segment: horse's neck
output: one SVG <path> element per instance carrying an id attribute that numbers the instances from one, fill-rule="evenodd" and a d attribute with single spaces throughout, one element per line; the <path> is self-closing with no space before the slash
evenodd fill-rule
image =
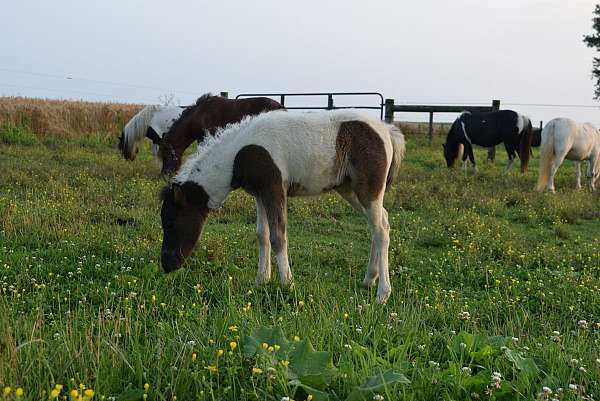
<path id="1" fill-rule="evenodd" d="M 242 145 L 237 139 L 239 136 L 239 131 L 233 131 L 226 134 L 227 138 L 217 138 L 208 150 L 199 149 L 199 153 L 203 153 L 200 159 L 193 165 L 191 175 L 194 181 L 203 186 L 209 196 L 209 207 L 213 208 L 218 207 L 232 190 L 231 184 L 233 173 L 234 160 Z"/>

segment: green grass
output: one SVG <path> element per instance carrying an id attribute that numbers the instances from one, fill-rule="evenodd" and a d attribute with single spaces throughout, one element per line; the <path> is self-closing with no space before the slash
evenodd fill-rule
<path id="1" fill-rule="evenodd" d="M 408 136 L 408 153 L 397 183 L 385 198 L 392 228 L 390 252 L 393 292 L 387 306 L 374 305 L 375 293 L 359 288 L 367 265 L 370 238 L 366 224 L 336 195 L 289 200 L 289 247 L 296 287 L 286 292 L 275 282 L 259 289 L 254 286 L 257 261 L 254 201 L 241 191 L 231 195 L 222 208 L 211 215 L 193 256 L 181 271 L 168 275 L 161 273 L 158 259 L 162 236 L 157 193 L 164 183 L 147 147 L 133 164 L 121 159 L 115 145 L 100 135 L 78 140 L 37 139 L 18 126 L 0 129 L 0 388 L 12 387 L 0 400 L 14 400 L 16 387 L 23 387 L 25 400 L 48 399 L 55 384 L 64 384 L 59 400 L 81 384 L 95 391 L 94 399 L 141 400 L 145 392 L 149 400 L 279 400 L 287 396 L 294 399 L 369 400 L 380 395 L 387 400 L 551 399 L 567 400 L 600 398 L 600 195 L 574 190 L 574 168 L 567 162 L 558 173 L 556 195 L 533 193 L 538 161 L 527 176 L 503 173 L 506 157 L 499 147 L 497 164 L 485 164 L 483 150 L 478 150 L 479 175 L 444 168 L 439 138 L 431 148 L 422 138 Z M 263 350 L 262 342 L 283 347 L 278 351 Z M 493 384 L 493 371 L 503 376 L 497 387 Z M 541 394 L 543 385 L 552 389 L 553 395 Z"/>

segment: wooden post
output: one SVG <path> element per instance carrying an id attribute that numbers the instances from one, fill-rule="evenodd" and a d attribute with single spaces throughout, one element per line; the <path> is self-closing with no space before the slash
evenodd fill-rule
<path id="1" fill-rule="evenodd" d="M 394 99 L 385 99 L 385 122 L 389 123 L 393 123 L 394 115 Z"/>
<path id="2" fill-rule="evenodd" d="M 543 128 L 543 122 L 541 119 L 540 122 L 539 127 L 541 131 Z"/>
<path id="3" fill-rule="evenodd" d="M 327 109 L 330 110 L 334 109 L 333 95 L 332 94 L 328 94 L 328 102 Z"/>
<path id="4" fill-rule="evenodd" d="M 220 96 L 227 99 L 228 97 L 228 92 L 224 91 L 222 91 L 221 93 L 220 91 Z"/>
<path id="5" fill-rule="evenodd" d="M 495 147 L 492 147 L 488 148 L 488 155 L 487 160 L 492 163 L 495 161 L 496 149 Z M 495 112 L 500 110 L 500 100 L 496 99 L 492 101 L 492 111 Z"/>
<path id="6" fill-rule="evenodd" d="M 429 145 L 433 144 L 432 143 L 433 135 L 433 112 L 430 112 L 429 115 L 429 122 L 428 135 Z"/>
<path id="7" fill-rule="evenodd" d="M 281 94 L 283 95 L 280 95 L 280 104 L 285 107 L 285 95 Z"/>

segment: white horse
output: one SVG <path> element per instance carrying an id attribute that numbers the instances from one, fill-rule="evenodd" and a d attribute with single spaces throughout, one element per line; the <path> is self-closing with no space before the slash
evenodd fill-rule
<path id="1" fill-rule="evenodd" d="M 147 105 L 133 117 L 129 121 L 124 127 L 119 140 L 119 148 L 124 158 L 128 160 L 134 160 L 139 150 L 139 143 L 146 137 L 150 139 L 153 143 L 153 153 L 156 157 L 163 134 L 168 131 L 174 121 L 178 119 L 185 108 L 178 106 Z"/>
<path id="2" fill-rule="evenodd" d="M 536 190 L 541 191 L 546 190 L 554 192 L 554 176 L 565 158 L 575 161 L 576 171 L 576 187 L 581 188 L 580 175 L 580 161 L 587 160 L 587 168 L 586 175 L 590 191 L 595 190 L 595 183 L 600 176 L 600 132 L 590 123 L 579 124 L 571 119 L 563 118 L 556 118 L 547 123 L 541 132 L 540 169 Z"/>
<path id="3" fill-rule="evenodd" d="M 162 268 L 167 272 L 178 269 L 189 254 L 200 235 L 206 217 L 209 211 L 220 206 L 231 191 L 241 188 L 255 197 L 257 210 L 257 229 L 259 249 L 257 284 L 267 283 L 271 277 L 271 246 L 275 251 L 281 283 L 287 287 L 292 281 L 287 248 L 287 196 L 316 195 L 332 189 L 339 193 L 352 207 L 366 217 L 372 236 L 368 268 L 363 284 L 370 288 L 379 276 L 377 301 L 384 304 L 391 292 L 388 265 L 389 229 L 388 215 L 383 205 L 384 192 L 396 175 L 405 150 L 404 137 L 396 128 L 354 111 L 331 111 L 308 113 L 292 113 L 280 111 L 271 111 L 227 127 L 215 137 L 208 137 L 195 155 L 188 158 L 180 172 L 163 191 L 161 217 L 164 235 L 161 256 Z"/>

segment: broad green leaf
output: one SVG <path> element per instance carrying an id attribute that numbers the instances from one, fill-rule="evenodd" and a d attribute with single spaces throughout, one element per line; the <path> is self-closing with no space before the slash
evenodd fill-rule
<path id="1" fill-rule="evenodd" d="M 307 399 L 308 395 L 312 395 L 312 401 L 329 401 L 329 395 L 326 393 L 304 384 L 298 380 L 291 380 L 288 384 L 295 387 L 295 391 L 294 395 L 295 399 Z M 303 391 L 306 394 L 298 394 Z"/>
<path id="2" fill-rule="evenodd" d="M 388 387 L 397 384 L 403 384 L 408 385 L 412 383 L 410 381 L 404 374 L 391 370 L 386 371 L 375 375 L 368 378 L 366 382 L 359 387 L 355 387 L 348 397 L 346 401 L 357 401 L 370 400 L 373 398 L 373 394 L 384 390 Z"/>
<path id="3" fill-rule="evenodd" d="M 296 379 L 304 384 L 318 389 L 322 389 L 330 383 L 337 371 L 331 360 L 331 353 L 324 351 L 315 351 L 312 345 L 308 339 L 302 339 L 289 354 L 289 375 L 292 380 Z"/>
<path id="4" fill-rule="evenodd" d="M 510 349 L 506 349 L 505 352 L 506 357 L 522 372 L 531 378 L 537 376 L 540 372 L 540 370 L 532 358 L 527 358 L 523 357 L 521 353 L 517 351 Z"/>
<path id="5" fill-rule="evenodd" d="M 251 358 L 259 351 L 268 352 L 262 348 L 262 344 L 266 344 L 269 346 L 273 346 L 277 345 L 279 349 L 273 353 L 278 359 L 282 359 L 286 357 L 288 350 L 290 346 L 290 342 L 286 339 L 280 327 L 261 327 L 256 329 L 252 330 L 250 336 L 245 339 L 243 347 L 243 353 L 246 357 Z"/>
<path id="6" fill-rule="evenodd" d="M 476 363 L 483 363 L 487 358 L 499 355 L 501 354 L 501 350 L 497 347 L 488 344 L 484 344 L 479 350 L 475 352 L 471 352 L 470 355 Z"/>
<path id="7" fill-rule="evenodd" d="M 463 384 L 465 388 L 468 392 L 473 392 L 480 393 L 484 391 L 486 387 L 490 382 L 490 376 L 489 371 L 480 371 L 479 373 L 473 376 L 468 376 L 463 380 Z"/>

